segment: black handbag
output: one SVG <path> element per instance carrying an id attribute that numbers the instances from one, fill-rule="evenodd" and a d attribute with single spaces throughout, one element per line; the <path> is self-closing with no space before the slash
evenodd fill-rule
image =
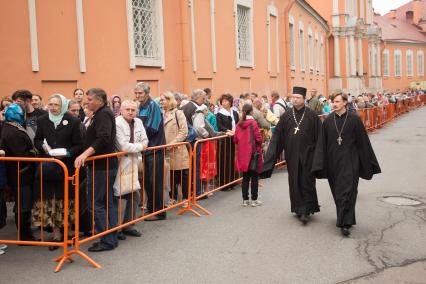
<path id="1" fill-rule="evenodd" d="M 63 181 L 64 177 L 64 172 L 61 166 L 58 164 L 54 162 L 43 162 L 42 165 L 42 169 L 43 181 L 47 181 L 47 182 L 51 181 L 56 182 Z M 40 164 L 38 164 L 36 169 L 36 173 L 35 174 L 36 180 L 39 180 L 41 171 L 40 168 Z"/>
<path id="2" fill-rule="evenodd" d="M 260 155 L 259 154 L 256 150 L 256 146 L 253 140 L 253 132 L 252 125 L 250 125 L 250 144 L 251 144 L 253 149 L 248 169 L 250 171 L 257 171 L 258 166 L 259 162 Z"/>

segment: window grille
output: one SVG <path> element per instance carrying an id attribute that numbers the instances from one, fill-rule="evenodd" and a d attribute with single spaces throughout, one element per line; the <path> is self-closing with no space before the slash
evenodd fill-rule
<path id="1" fill-rule="evenodd" d="M 238 31 L 238 53 L 239 59 L 242 65 L 250 65 L 252 60 L 251 49 L 250 21 L 250 8 L 238 4 L 237 9 Z"/>
<path id="2" fill-rule="evenodd" d="M 132 0 L 133 26 L 134 41 L 135 57 L 138 58 L 154 60 L 160 60 L 161 58 L 159 35 L 158 17 L 156 0 Z"/>

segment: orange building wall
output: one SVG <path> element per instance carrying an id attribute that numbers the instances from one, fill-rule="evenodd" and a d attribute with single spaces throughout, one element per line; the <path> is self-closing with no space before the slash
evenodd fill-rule
<path id="1" fill-rule="evenodd" d="M 302 8 L 296 4 L 291 7 L 290 14 L 294 17 L 295 40 L 295 64 L 296 66 L 295 70 L 291 71 L 291 86 L 305 86 L 308 90 L 313 88 L 317 89 L 319 94 L 328 95 L 327 86 L 328 77 L 327 72 L 327 64 L 328 58 L 326 45 L 328 44 L 327 31 L 309 14 Z M 308 52 L 308 32 L 309 26 L 312 30 L 312 49 L 315 45 L 315 32 L 318 32 L 318 44 L 320 47 L 321 41 L 321 37 L 323 38 L 325 57 L 324 75 L 321 74 L 321 59 L 320 62 L 320 72 L 316 73 L 316 67 L 315 62 L 317 56 L 315 50 L 313 53 L 313 61 L 314 69 L 312 73 L 310 70 Z M 299 35 L 299 21 L 303 21 L 304 31 L 304 40 L 305 62 L 305 71 L 302 71 L 300 67 L 300 58 Z"/>
<path id="2" fill-rule="evenodd" d="M 3 1 L 0 5 L 0 33 L 7 36 L 0 46 L 0 63 L 3 67 L 0 71 L 0 97 L 11 95 L 15 90 L 25 88 L 46 98 L 54 92 L 59 92 L 68 97 L 72 97 L 72 91 L 78 87 L 86 90 L 92 87 L 103 87 L 109 95 L 116 94 L 126 97 L 133 97 L 132 91 L 136 82 L 145 81 L 150 82 L 153 96 L 158 96 L 160 92 L 168 90 L 190 93 L 193 88 L 211 87 L 215 98 L 227 91 L 234 95 L 249 91 L 267 95 L 273 90 L 277 90 L 282 94 L 286 94 L 289 74 L 286 69 L 286 54 L 288 47 L 286 41 L 284 12 L 290 1 L 253 0 L 254 68 L 236 67 L 236 43 L 234 5 L 234 0 L 215 0 L 216 58 L 217 72 L 213 72 L 210 13 L 210 0 L 193 0 L 197 70 L 193 72 L 192 59 L 191 9 L 187 0 L 163 1 L 163 15 L 165 58 L 165 68 L 138 66 L 134 69 L 130 69 L 126 1 L 103 1 L 99 0 L 83 1 L 84 33 L 86 65 L 87 69 L 85 73 L 80 72 L 76 11 L 75 1 L 61 0 L 50 2 L 36 1 L 39 71 L 34 73 L 31 69 L 31 57 L 28 6 L 28 1 L 19 0 L 15 1 Z M 325 92 L 326 76 L 296 72 L 292 76 L 290 85 L 302 85 Z M 272 3 L 278 10 L 278 17 L 271 17 L 270 23 L 271 35 L 271 71 L 268 73 L 267 8 Z M 311 21 L 313 33 L 318 30 L 327 44 L 325 33 L 305 11 L 300 11 L 293 5 L 295 21 L 302 17 L 305 22 L 307 42 L 307 27 Z M 278 20 L 279 61 L 277 64 L 276 35 L 276 24 Z"/>
<path id="3" fill-rule="evenodd" d="M 388 91 L 404 91 L 409 88 L 411 82 L 422 81 L 426 81 L 426 75 L 417 75 L 417 69 L 418 65 L 417 60 L 417 50 L 423 50 L 424 55 L 426 52 L 426 47 L 421 45 L 392 43 L 385 43 L 385 49 L 389 50 L 389 76 L 383 76 L 383 88 Z M 396 78 L 395 73 L 395 68 L 394 51 L 397 49 L 401 50 L 402 65 L 401 70 L 401 76 Z M 413 76 L 407 76 L 407 62 L 406 53 L 410 48 L 413 52 Z M 382 56 L 382 75 L 384 70 L 383 55 Z M 426 60 L 424 60 L 423 66 L 425 67 Z M 425 58 L 425 54 L 423 58 Z"/>

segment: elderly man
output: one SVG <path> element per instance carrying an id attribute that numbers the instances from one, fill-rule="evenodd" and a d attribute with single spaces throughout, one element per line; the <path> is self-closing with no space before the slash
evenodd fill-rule
<path id="1" fill-rule="evenodd" d="M 135 98 L 140 102 L 140 107 L 138 116 L 142 121 L 144 125 L 149 142 L 148 143 L 148 147 L 160 146 L 166 144 L 165 134 L 164 130 L 163 117 L 159 105 L 152 100 L 150 96 L 150 87 L 147 83 L 139 82 L 134 89 Z M 150 150 L 145 153 L 144 174 L 144 187 L 147 194 L 147 205 L 148 213 L 152 213 L 164 209 L 163 194 L 164 157 L 164 150 Z M 146 221 L 154 221 L 166 219 L 166 211 L 147 218 Z"/>
<path id="2" fill-rule="evenodd" d="M 113 200 L 113 181 L 115 180 L 117 169 L 117 160 L 114 156 L 113 158 L 96 160 L 87 164 L 87 187 L 89 190 L 87 196 L 89 213 L 94 212 L 94 217 L 96 233 L 100 233 L 106 230 L 117 226 L 117 213 L 114 207 Z M 116 125 L 114 116 L 107 104 L 107 95 L 105 91 L 99 88 L 92 88 L 87 91 L 87 106 L 89 110 L 93 111 L 93 118 L 87 130 L 84 145 L 85 150 L 81 155 L 77 157 L 74 163 L 76 168 L 84 166 L 87 158 L 93 155 L 100 155 L 109 154 L 115 152 Z M 113 250 L 118 245 L 117 234 L 118 233 L 114 232 L 101 237 L 101 241 L 92 245 L 88 250 L 92 252 L 97 252 L 109 250 Z M 96 206 L 92 209 L 92 203 Z M 92 187 L 95 192 L 91 192 Z"/>
<path id="3" fill-rule="evenodd" d="M 130 100 L 126 100 L 122 102 L 120 109 L 121 115 L 116 117 L 117 136 L 116 141 L 116 147 L 118 151 L 129 152 L 126 156 L 120 157 L 121 169 L 121 174 L 117 176 L 114 185 L 114 203 L 116 208 L 122 208 L 120 203 L 125 199 L 126 203 L 123 212 L 118 216 L 123 216 L 123 224 L 130 222 L 136 218 L 137 205 L 139 204 L 140 198 L 139 190 L 141 189 L 138 177 L 138 161 L 141 160 L 141 152 L 147 148 L 148 140 L 142 121 L 136 117 L 138 107 L 136 102 Z M 124 240 L 126 235 L 136 237 L 140 237 L 141 233 L 135 229 L 134 224 L 124 228 L 118 233 L 118 240 Z"/>
<path id="4" fill-rule="evenodd" d="M 193 117 L 196 111 L 205 103 L 206 97 L 206 92 L 201 89 L 196 89 L 192 91 L 191 101 L 186 104 L 181 108 L 185 115 L 188 124 L 188 128 L 193 127 Z M 197 163 L 195 169 L 196 169 L 195 173 L 197 178 L 196 179 L 196 183 L 195 188 L 197 196 L 201 194 L 201 181 L 199 180 L 200 174 L 200 162 L 201 148 L 200 146 L 196 148 Z M 194 141 L 190 141 L 191 143 L 195 143 L 195 139 Z"/>

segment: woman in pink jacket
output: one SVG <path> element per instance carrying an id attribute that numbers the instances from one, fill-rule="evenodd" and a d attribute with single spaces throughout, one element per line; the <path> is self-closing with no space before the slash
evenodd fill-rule
<path id="1" fill-rule="evenodd" d="M 253 108 L 251 104 L 245 104 L 242 109 L 242 118 L 236 128 L 234 139 L 235 144 L 238 145 L 236 164 L 236 170 L 243 173 L 242 189 L 243 201 L 243 206 L 245 207 L 250 205 L 249 196 L 249 186 L 251 183 L 251 206 L 255 207 L 260 205 L 263 203 L 258 198 L 258 186 L 259 174 L 262 170 L 263 164 L 262 146 L 263 140 L 256 121 L 252 118 Z M 250 162 L 254 152 L 258 152 L 258 162 L 256 170 L 250 170 Z"/>

